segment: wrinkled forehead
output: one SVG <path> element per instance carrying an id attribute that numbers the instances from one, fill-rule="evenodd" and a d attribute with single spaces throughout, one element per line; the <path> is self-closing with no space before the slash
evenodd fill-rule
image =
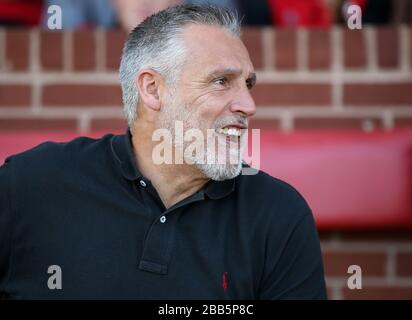
<path id="1" fill-rule="evenodd" d="M 183 37 L 187 53 L 187 57 L 186 66 L 194 72 L 203 73 L 209 72 L 219 66 L 225 68 L 241 70 L 246 74 L 253 72 L 253 66 L 246 48 L 240 38 L 221 27 L 217 26 L 199 25 L 190 24 L 186 26 L 183 33 Z"/>

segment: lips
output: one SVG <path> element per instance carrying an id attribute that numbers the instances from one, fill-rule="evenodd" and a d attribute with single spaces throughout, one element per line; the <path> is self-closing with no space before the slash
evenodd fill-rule
<path id="1" fill-rule="evenodd" d="M 240 137 L 242 134 L 242 130 L 247 129 L 247 125 L 242 123 L 237 122 L 235 123 L 230 123 L 223 126 L 217 129 L 216 128 L 216 132 L 227 136 L 235 136 Z"/>

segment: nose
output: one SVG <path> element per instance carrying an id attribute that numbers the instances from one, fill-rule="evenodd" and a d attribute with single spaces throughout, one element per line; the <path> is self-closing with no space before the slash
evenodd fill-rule
<path id="1" fill-rule="evenodd" d="M 230 111 L 234 113 L 241 113 L 246 116 L 249 117 L 253 116 L 256 112 L 256 106 L 253 98 L 251 95 L 250 91 L 246 87 L 241 89 L 240 89 L 236 92 L 236 96 L 233 102 L 230 106 Z"/>

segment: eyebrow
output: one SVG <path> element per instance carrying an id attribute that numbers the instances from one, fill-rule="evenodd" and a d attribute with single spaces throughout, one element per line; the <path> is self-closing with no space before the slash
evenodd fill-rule
<path id="1" fill-rule="evenodd" d="M 218 76 L 227 75 L 231 75 L 238 76 L 242 74 L 242 70 L 241 69 L 231 68 L 226 68 L 222 69 L 218 69 L 211 72 L 208 76 L 208 78 L 213 78 Z M 256 82 L 256 73 L 252 72 L 251 72 L 248 77 L 248 79 L 252 80 L 252 82 Z"/>

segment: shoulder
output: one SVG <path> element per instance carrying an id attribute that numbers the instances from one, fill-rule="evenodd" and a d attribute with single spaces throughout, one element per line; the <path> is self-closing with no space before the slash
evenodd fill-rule
<path id="1" fill-rule="evenodd" d="M 21 153 L 9 156 L 6 160 L 7 161 L 11 160 L 25 162 L 23 161 L 39 162 L 43 163 L 44 160 L 51 160 L 69 156 L 81 156 L 98 150 L 105 146 L 113 135 L 109 134 L 97 139 L 86 137 L 79 137 L 67 142 L 56 142 L 48 141 L 41 144 Z"/>
<path id="2" fill-rule="evenodd" d="M 67 142 L 45 142 L 33 148 L 21 153 L 13 155 L 8 157 L 5 162 L 10 164 L 14 169 L 13 171 L 20 177 L 35 177 L 36 175 L 53 174 L 58 175 L 68 171 L 73 168 L 79 169 L 88 164 L 95 158 L 101 157 L 103 153 L 107 152 L 110 140 L 113 135 L 109 134 L 98 139 L 94 139 L 86 137 L 79 137 Z"/>
<path id="3" fill-rule="evenodd" d="M 250 175 L 245 175 L 243 174 L 238 177 L 236 182 L 240 190 L 239 191 L 247 195 L 259 194 L 259 198 L 267 199 L 267 201 L 272 201 L 276 200 L 282 202 L 289 202 L 296 203 L 302 205 L 306 205 L 306 201 L 301 194 L 295 187 L 288 183 L 278 178 L 271 176 L 263 171 L 259 170 L 256 174 Z"/>
<path id="4" fill-rule="evenodd" d="M 266 173 L 259 170 L 255 175 L 241 175 L 237 178 L 236 185 L 239 196 L 245 198 L 245 205 L 253 208 L 254 215 L 260 212 L 267 218 L 274 218 L 277 224 L 284 220 L 288 221 L 293 220 L 297 222 L 305 217 L 313 215 L 307 202 L 300 192 L 295 187 L 280 179 L 273 177 Z"/>

